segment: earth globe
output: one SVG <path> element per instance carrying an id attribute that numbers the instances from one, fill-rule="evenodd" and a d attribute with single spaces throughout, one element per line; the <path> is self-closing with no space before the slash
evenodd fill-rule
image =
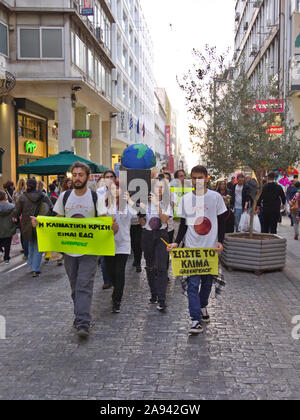
<path id="1" fill-rule="evenodd" d="M 144 144 L 134 144 L 127 147 L 124 151 L 121 158 L 121 163 L 125 168 L 130 169 L 143 169 L 145 170 L 150 169 L 156 165 L 156 157 L 152 149 L 148 146 Z"/>

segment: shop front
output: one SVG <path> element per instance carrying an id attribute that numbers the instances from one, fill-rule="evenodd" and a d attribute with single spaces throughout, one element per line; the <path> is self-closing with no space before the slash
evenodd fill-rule
<path id="1" fill-rule="evenodd" d="M 16 99 L 16 166 L 18 167 L 32 162 L 41 159 L 48 157 L 48 120 L 54 120 L 54 112 L 38 104 L 26 99 Z M 38 176 L 37 174 L 33 174 L 37 180 L 41 180 L 48 184 L 48 177 Z M 18 178 L 28 178 L 30 175 L 18 173 Z"/>

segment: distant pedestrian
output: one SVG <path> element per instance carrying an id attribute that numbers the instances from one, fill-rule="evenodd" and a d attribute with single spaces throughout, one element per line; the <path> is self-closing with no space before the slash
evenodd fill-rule
<path id="1" fill-rule="evenodd" d="M 21 233 L 24 240 L 28 242 L 28 265 L 32 272 L 33 277 L 39 276 L 40 272 L 40 267 L 42 259 L 42 253 L 39 252 L 38 247 L 36 231 L 32 226 L 31 220 L 31 216 L 37 217 L 38 215 L 42 215 L 46 216 L 51 214 L 52 210 L 52 204 L 47 195 L 42 192 L 37 190 L 37 182 L 34 178 L 27 180 L 27 188 L 25 193 L 19 197 L 16 203 L 16 217 L 21 218 Z"/>
<path id="2" fill-rule="evenodd" d="M 10 250 L 12 241 L 12 237 L 16 231 L 16 225 L 13 219 L 13 214 L 15 209 L 15 205 L 13 203 L 9 203 L 8 200 L 7 195 L 5 191 L 0 190 L 0 249 L 4 249 L 4 262 L 9 265 L 10 257 Z"/>
<path id="3" fill-rule="evenodd" d="M 49 186 L 49 190 L 48 197 L 51 199 L 53 197 L 57 199 L 58 199 L 59 195 L 54 191 L 56 191 L 56 187 L 55 184 L 50 184 Z"/>
<path id="4" fill-rule="evenodd" d="M 4 191 L 6 192 L 8 201 L 10 203 L 14 202 L 13 201 L 13 196 L 15 188 L 14 185 L 13 181 L 11 181 L 9 180 L 3 184 Z"/>
<path id="5" fill-rule="evenodd" d="M 237 178 L 237 184 L 235 184 L 233 190 L 232 189 L 231 204 L 231 208 L 232 208 L 234 212 L 235 222 L 235 229 L 237 233 L 239 230 L 239 225 L 241 217 L 243 213 L 243 212 L 247 211 L 248 204 L 250 199 L 248 193 L 248 188 L 244 185 L 245 183 L 245 178 L 243 174 L 239 174 Z"/>
<path id="6" fill-rule="evenodd" d="M 235 178 L 236 177 L 232 176 L 230 182 L 227 183 L 227 188 L 229 191 L 231 196 L 233 194 L 233 190 L 235 185 Z"/>
<path id="7" fill-rule="evenodd" d="M 181 218 L 180 228 L 175 242 L 168 249 L 169 252 L 173 249 L 177 248 L 185 236 L 185 248 L 213 248 L 219 253 L 223 252 L 223 247 L 222 243 L 225 235 L 225 215 L 227 210 L 223 200 L 220 194 L 207 188 L 208 180 L 208 173 L 206 168 L 202 166 L 197 166 L 192 169 L 191 176 L 194 190 L 183 196 L 179 205 L 178 213 Z M 189 330 L 191 334 L 197 334 L 203 332 L 202 322 L 209 322 L 210 318 L 207 309 L 210 294 L 212 289 L 213 279 L 212 275 L 196 275 L 188 277 L 188 292 L 189 308 L 192 324 Z"/>
<path id="8" fill-rule="evenodd" d="M 227 187 L 227 184 L 225 180 L 223 181 L 219 181 L 216 186 L 216 192 L 218 192 L 222 197 L 227 208 L 227 211 L 225 215 L 225 232 L 228 233 L 233 233 L 234 231 L 235 222 L 234 215 L 230 207 L 230 203 L 231 199 L 230 191 Z"/>
<path id="9" fill-rule="evenodd" d="M 257 204 L 258 209 L 262 203 L 263 233 L 277 234 L 277 226 L 279 221 L 280 215 L 280 210 L 283 209 L 286 202 L 286 198 L 282 187 L 275 183 L 275 175 L 273 172 L 268 174 L 268 182 L 264 186 L 260 197 Z"/>
<path id="10" fill-rule="evenodd" d="M 294 234 L 294 239 L 297 240 L 299 239 L 299 227 L 300 217 L 299 219 L 300 213 L 299 215 L 300 209 L 300 183 L 296 181 L 294 185 L 296 190 L 294 196 L 291 201 L 290 199 L 289 205 L 291 210 L 291 215 L 293 223 L 294 230 L 295 236 Z"/>

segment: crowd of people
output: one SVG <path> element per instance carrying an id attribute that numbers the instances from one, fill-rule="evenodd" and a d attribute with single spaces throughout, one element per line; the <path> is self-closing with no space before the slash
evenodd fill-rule
<path id="1" fill-rule="evenodd" d="M 206 168 L 202 166 L 193 167 L 188 182 L 185 171 L 180 169 L 175 172 L 174 179 L 165 167 L 153 181 L 152 188 L 149 192 L 147 202 L 133 202 L 126 185 L 122 185 L 114 171 L 108 170 L 102 175 L 96 192 L 87 187 L 91 169 L 83 163 L 77 162 L 70 168 L 71 178 L 65 178 L 61 185 L 56 181 L 49 185 L 49 193 L 44 183 L 33 178 L 27 179 L 19 179 L 16 189 L 11 181 L 6 182 L 0 192 L 0 248 L 4 255 L 5 264 L 9 264 L 12 238 L 19 227 L 24 257 L 34 278 L 41 274 L 41 265 L 43 254 L 39 252 L 36 230 L 38 215 L 73 218 L 111 217 L 115 243 L 115 256 L 103 256 L 51 253 L 46 253 L 45 261 L 53 260 L 61 265 L 63 261 L 70 284 L 75 316 L 74 325 L 80 338 L 88 336 L 91 322 L 91 305 L 95 278 L 98 264 L 102 267 L 103 289 L 112 289 L 112 313 L 120 313 L 123 296 L 128 256 L 133 252 L 133 265 L 138 273 L 142 272 L 141 262 L 144 255 L 150 295 L 149 303 L 155 305 L 160 312 L 164 312 L 168 306 L 166 302 L 170 256 L 171 251 L 181 246 L 187 248 L 214 248 L 218 254 L 223 250 L 223 241 L 226 233 L 239 232 L 242 214 L 249 213 L 256 196 L 258 187 L 256 181 L 250 176 L 239 175 L 231 178 L 229 182 L 225 179 L 220 180 L 213 186 Z M 262 233 L 276 233 L 281 211 L 285 205 L 295 231 L 295 239 L 298 240 L 299 232 L 300 185 L 296 176 L 285 194 L 283 188 L 275 182 L 275 173 L 270 173 L 265 180 L 262 193 L 257 203 L 256 214 L 259 215 Z M 188 278 L 187 289 L 191 322 L 190 333 L 197 334 L 203 331 L 202 323 L 210 320 L 207 310 L 208 300 L 212 289 L 213 275 L 196 275 Z"/>

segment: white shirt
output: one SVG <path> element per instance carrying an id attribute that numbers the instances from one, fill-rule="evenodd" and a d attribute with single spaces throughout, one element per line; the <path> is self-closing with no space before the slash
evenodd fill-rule
<path id="1" fill-rule="evenodd" d="M 114 237 L 115 239 L 115 254 L 124 254 L 131 255 L 131 238 L 130 236 L 131 220 L 136 214 L 135 210 L 131 208 L 127 205 L 123 212 L 121 212 L 114 206 L 112 210 L 113 215 L 108 211 L 108 216 L 111 216 L 116 219 L 119 229 L 117 233 Z"/>
<path id="2" fill-rule="evenodd" d="M 68 218 L 92 218 L 97 217 L 95 214 L 95 208 L 92 196 L 91 190 L 88 189 L 84 195 L 80 196 L 76 195 L 75 190 L 72 191 L 67 201 L 64 209 L 63 203 L 63 199 L 65 192 L 60 195 L 53 209 L 56 213 L 60 215 L 64 215 Z M 97 209 L 98 216 L 106 215 L 107 211 L 105 204 L 105 197 L 101 198 L 98 194 Z M 66 254 L 75 257 L 79 257 L 82 255 L 76 254 Z"/>
<path id="3" fill-rule="evenodd" d="M 145 219 L 146 217 L 146 224 L 144 227 L 145 229 L 150 231 L 155 230 L 160 230 L 167 229 L 168 225 L 168 223 L 162 223 L 160 218 L 159 215 L 157 207 L 151 202 L 152 203 L 148 203 L 146 214 Z M 172 217 L 173 213 L 171 205 L 168 205 L 168 207 L 166 210 L 162 208 L 162 202 L 160 202 L 160 206 L 162 209 L 162 214 Z"/>
<path id="4" fill-rule="evenodd" d="M 242 198 L 243 184 L 242 186 L 236 185 L 235 194 L 235 208 L 240 209 L 242 209 L 243 208 L 242 203 Z"/>
<path id="5" fill-rule="evenodd" d="M 186 223 L 188 227 L 184 243 L 187 248 L 214 248 L 218 240 L 218 216 L 226 212 L 227 210 L 221 195 L 214 191 L 209 190 L 202 196 L 197 196 L 192 192 L 185 194 L 180 201 L 177 213 L 179 217 L 186 219 Z"/>

